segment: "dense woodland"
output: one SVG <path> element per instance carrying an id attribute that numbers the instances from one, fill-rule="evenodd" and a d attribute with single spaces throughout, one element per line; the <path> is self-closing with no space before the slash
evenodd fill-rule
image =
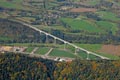
<path id="1" fill-rule="evenodd" d="M 0 19 L 0 43 L 11 43 L 22 42 L 20 43 L 24 42 L 22 43 L 29 42 L 35 42 L 39 41 L 39 32 L 35 31 L 36 30 L 30 29 L 30 28 L 16 22 L 5 19 Z"/>
<path id="2" fill-rule="evenodd" d="M 29 57 L 28 55 L 18 54 L 10 53 L 6 53 L 4 54 L 0 54 L 0 80 L 119 80 L 120 78 L 120 61 L 106 61 L 102 60 L 98 61 L 89 61 L 77 60 L 70 62 L 57 62 L 50 60 L 46 60 L 41 58 Z"/>

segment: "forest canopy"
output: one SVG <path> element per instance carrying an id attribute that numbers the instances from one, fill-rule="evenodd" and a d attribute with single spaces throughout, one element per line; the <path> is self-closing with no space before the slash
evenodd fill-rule
<path id="1" fill-rule="evenodd" d="M 4 54 L 0 54 L 0 80 L 7 80 L 5 79 L 14 80 L 18 79 L 21 80 L 39 80 L 37 79 L 44 80 L 78 80 L 82 79 L 89 80 L 95 79 L 93 80 L 116 80 L 120 79 L 120 61 L 104 61 L 106 60 L 93 61 L 75 60 L 71 62 L 57 62 L 50 60 L 40 58 L 30 57 L 28 55 L 18 54 L 10 53 L 6 53 Z"/>

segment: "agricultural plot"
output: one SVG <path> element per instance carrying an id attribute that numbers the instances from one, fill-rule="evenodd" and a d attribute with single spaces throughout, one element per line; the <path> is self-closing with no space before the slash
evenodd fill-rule
<path id="1" fill-rule="evenodd" d="M 29 47 L 24 51 L 30 53 L 33 51 L 34 47 Z"/>
<path id="2" fill-rule="evenodd" d="M 120 21 L 120 18 L 117 17 L 117 15 L 111 12 L 105 11 L 100 11 L 96 12 L 97 16 L 98 14 L 99 16 L 100 17 L 103 19 L 115 21 Z"/>
<path id="3" fill-rule="evenodd" d="M 109 50 L 113 51 L 112 50 L 116 51 L 113 49 L 117 48 L 112 46 L 112 49 L 108 48 L 110 47 L 105 47 L 105 49 L 104 46 L 101 44 L 75 44 L 83 48 L 96 53 L 103 56 L 107 57 L 113 60 L 117 60 L 120 59 L 118 56 L 111 54 L 108 52 L 106 51 L 111 51 Z M 81 53 L 77 55 L 82 56 L 83 56 L 83 59 L 86 58 L 87 55 L 82 53 L 81 51 Z M 91 55 L 89 56 L 93 58 L 90 59 L 93 59 L 97 57 L 95 56 L 92 57 Z M 104 50 L 105 51 L 102 51 L 103 49 L 104 48 Z M 97 59 L 99 59 L 98 56 Z M 118 50 L 117 49 L 117 51 L 118 51 Z M 109 53 L 109 54 L 108 55 L 108 53 Z"/>
<path id="4" fill-rule="evenodd" d="M 41 47 L 34 53 L 36 54 L 45 55 L 50 49 L 51 48 L 45 47 Z"/>
<path id="5" fill-rule="evenodd" d="M 76 56 L 70 52 L 62 50 L 57 49 L 53 49 L 53 51 L 48 55 L 51 56 L 61 57 L 65 57 L 74 58 L 78 56 Z"/>
<path id="6" fill-rule="evenodd" d="M 90 5 L 95 5 L 99 3 L 101 1 L 99 0 L 88 0 L 86 3 Z"/>
<path id="7" fill-rule="evenodd" d="M 113 59 L 120 59 L 120 57 L 117 56 L 120 56 L 120 45 L 103 45 L 101 49 L 98 51 L 103 52 L 108 54 L 106 55 L 108 55 Z M 113 55 L 114 55 L 114 56 L 113 57 Z M 116 56 L 115 57 L 115 55 L 116 55 Z"/>
<path id="8" fill-rule="evenodd" d="M 98 10 L 94 8 L 74 8 L 69 11 L 71 12 L 75 12 L 79 13 L 84 12 L 96 12 Z"/>
<path id="9" fill-rule="evenodd" d="M 85 52 L 83 51 L 79 51 L 81 52 L 78 52 L 79 57 L 84 60 L 88 59 L 87 58 L 91 60 L 96 60 L 100 59 L 100 58 L 94 55 L 90 54 L 89 55 Z"/>
<path id="10" fill-rule="evenodd" d="M 87 31 L 92 33 L 93 32 L 100 33 L 104 34 L 103 33 L 105 34 L 109 32 L 112 32 L 112 34 L 115 34 L 118 29 L 117 25 L 118 27 L 118 24 L 117 23 L 113 23 L 108 21 L 92 21 L 92 22 L 88 20 L 80 19 L 76 18 L 78 19 L 65 18 L 62 18 L 61 21 L 65 23 L 68 27 L 66 28 L 69 28 L 73 30 L 82 30 Z"/>
<path id="11" fill-rule="evenodd" d="M 94 26 L 95 25 L 91 23 L 86 20 L 79 20 L 68 18 L 61 18 L 61 21 L 65 23 L 67 25 L 73 30 L 83 30 L 91 32 L 100 32 L 102 31 L 98 28 Z"/>
<path id="12" fill-rule="evenodd" d="M 30 23 L 36 20 L 34 19 L 36 18 L 30 17 L 16 17 L 16 19 L 24 22 Z"/>
<path id="13" fill-rule="evenodd" d="M 22 4 L 23 0 L 10 0 L 12 1 L 8 0 L 10 1 L 6 0 L 0 0 L 0 7 L 8 8 L 13 9 L 28 10 L 30 10 L 30 8 L 26 6 L 25 6 Z"/>
<path id="14" fill-rule="evenodd" d="M 91 54 L 89 54 L 89 59 L 92 60 L 97 60 L 101 59 L 101 58 Z"/>
<path id="15" fill-rule="evenodd" d="M 8 37 L 2 36 L 0 36 L 0 41 L 8 41 L 13 39 Z"/>
<path id="16" fill-rule="evenodd" d="M 115 34 L 118 29 L 117 26 L 117 24 L 115 23 L 110 22 L 106 21 L 97 21 L 96 23 L 98 26 L 98 28 L 103 29 L 106 31 L 112 31 L 113 34 Z"/>
<path id="17" fill-rule="evenodd" d="M 77 53 L 79 54 L 77 55 L 79 55 L 81 59 L 87 59 L 87 55 L 86 52 L 82 51 L 81 51 Z"/>
<path id="18" fill-rule="evenodd" d="M 21 5 L 19 4 L 13 4 L 12 2 L 8 2 L 4 0 L 1 0 L 0 3 L 1 8 L 2 7 L 9 8 L 21 9 L 25 8 Z"/>

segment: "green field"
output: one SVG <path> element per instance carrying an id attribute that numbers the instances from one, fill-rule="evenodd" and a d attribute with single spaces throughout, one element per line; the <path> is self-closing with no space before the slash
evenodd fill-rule
<path id="1" fill-rule="evenodd" d="M 47 31 L 55 30 L 66 31 L 67 29 L 65 27 L 58 25 L 47 26 L 39 25 L 33 25 L 33 26 L 38 28 L 39 29 L 49 30 Z"/>
<path id="2" fill-rule="evenodd" d="M 101 17 L 103 19 L 115 21 L 120 21 L 120 17 L 119 19 L 116 14 L 108 11 L 99 11 L 95 13 L 99 15 L 99 17 Z"/>
<path id="3" fill-rule="evenodd" d="M 79 55 L 81 59 L 87 59 L 87 55 L 86 52 L 81 51 L 77 53 L 79 54 L 77 55 Z"/>
<path id="4" fill-rule="evenodd" d="M 94 55 L 90 54 L 89 55 L 85 52 L 84 51 L 80 51 L 79 53 L 78 51 L 78 56 L 79 54 L 80 58 L 84 60 L 85 59 L 86 61 L 87 57 L 87 55 L 90 60 L 95 60 L 100 59 L 100 58 Z"/>
<path id="5" fill-rule="evenodd" d="M 73 58 L 78 57 L 73 54 L 67 51 L 57 49 L 53 49 L 53 51 L 48 55 L 52 56 L 63 57 L 68 57 Z"/>
<path id="6" fill-rule="evenodd" d="M 102 45 L 103 44 L 81 44 L 75 43 L 76 45 L 86 49 L 92 51 L 96 51 L 101 49 Z"/>
<path id="7" fill-rule="evenodd" d="M 2 36 L 0 36 L 0 40 L 3 41 L 8 41 L 13 39 L 8 37 Z"/>
<path id="8" fill-rule="evenodd" d="M 14 4 L 13 2 L 9 2 L 2 0 L 0 2 L 0 6 L 5 8 L 9 8 L 20 9 L 24 9 L 24 7 L 22 5 L 18 4 Z"/>
<path id="9" fill-rule="evenodd" d="M 118 29 L 117 26 L 117 24 L 111 22 L 105 21 L 97 21 L 96 23 L 99 27 L 100 29 L 104 29 L 106 31 L 112 31 L 113 34 L 115 34 Z"/>
<path id="10" fill-rule="evenodd" d="M 62 18 L 61 21 L 65 23 L 65 24 L 69 26 L 68 28 L 74 30 L 82 30 L 90 32 L 105 33 L 103 34 L 110 32 L 112 32 L 114 35 L 118 29 L 117 25 L 118 26 L 116 23 L 114 23 L 107 21 L 92 21 L 92 22 L 87 20 L 81 19 L 83 20 L 76 19 L 66 18 Z"/>
<path id="11" fill-rule="evenodd" d="M 26 52 L 30 52 L 28 53 L 33 52 L 31 51 L 35 48 L 33 47 L 29 47 L 24 51 Z"/>
<path id="12" fill-rule="evenodd" d="M 91 32 L 101 32 L 103 30 L 98 29 L 100 28 L 95 27 L 95 25 L 86 20 L 79 20 L 68 18 L 61 18 L 61 21 L 68 25 L 72 30 L 83 30 Z"/>
<path id="13" fill-rule="evenodd" d="M 87 3 L 87 4 L 91 5 L 95 5 L 99 3 L 101 1 L 99 0 L 88 0 Z"/>
<path id="14" fill-rule="evenodd" d="M 46 47 L 41 47 L 34 53 L 37 54 L 44 55 L 45 54 L 51 49 Z"/>
<path id="15" fill-rule="evenodd" d="M 112 54 L 105 53 L 98 51 L 102 48 L 102 44 L 75 44 L 87 50 L 94 52 L 98 54 L 109 58 L 113 60 L 117 60 L 120 59 L 119 56 L 112 55 Z M 84 55 L 83 55 L 84 57 L 86 56 Z M 93 58 L 94 58 L 94 57 L 93 56 Z"/>
<path id="16" fill-rule="evenodd" d="M 25 6 L 23 6 L 22 2 L 24 1 L 22 0 L 16 0 L 10 1 L 4 0 L 0 0 L 0 7 L 8 8 L 15 9 L 25 10 L 29 10 L 31 9 Z"/>

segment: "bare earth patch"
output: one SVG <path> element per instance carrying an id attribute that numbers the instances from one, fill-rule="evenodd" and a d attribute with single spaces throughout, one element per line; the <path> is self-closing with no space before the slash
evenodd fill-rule
<path id="1" fill-rule="evenodd" d="M 69 11 L 72 12 L 96 12 L 98 10 L 94 8 L 73 8 Z"/>
<path id="2" fill-rule="evenodd" d="M 107 53 L 115 55 L 120 56 L 120 44 L 119 46 L 111 45 L 103 45 L 100 51 L 101 52 Z"/>

